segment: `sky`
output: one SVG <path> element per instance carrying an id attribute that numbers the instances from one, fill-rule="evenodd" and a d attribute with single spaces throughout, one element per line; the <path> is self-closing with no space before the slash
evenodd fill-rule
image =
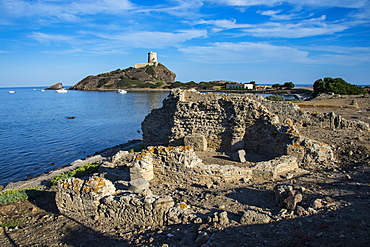
<path id="1" fill-rule="evenodd" d="M 38 0 L 0 0 L 0 87 L 37 86 L 48 86 L 61 81 L 65 86 L 74 85 L 87 76 L 128 68 L 137 63 L 147 62 L 147 54 L 151 51 L 158 53 L 158 61 L 177 74 L 176 80 L 183 82 L 196 81 L 230 80 L 243 83 L 254 81 L 258 84 L 270 84 L 292 82 L 297 85 L 302 84 L 313 84 L 315 80 L 326 77 L 340 77 L 350 83 L 358 85 L 370 85 L 370 0 L 206 0 Z"/>

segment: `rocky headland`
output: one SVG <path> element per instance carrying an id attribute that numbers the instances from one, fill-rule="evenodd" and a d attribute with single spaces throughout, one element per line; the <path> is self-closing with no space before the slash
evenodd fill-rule
<path id="1" fill-rule="evenodd" d="M 131 67 L 122 70 L 118 69 L 114 71 L 93 76 L 89 76 L 85 78 L 69 89 L 72 90 L 114 90 L 124 88 L 126 89 L 131 88 L 158 88 L 168 83 L 175 81 L 176 74 L 166 68 L 163 64 L 158 63 L 155 65 L 150 65 L 143 67 L 139 68 L 135 68 Z"/>
<path id="2" fill-rule="evenodd" d="M 106 246 L 326 246 L 367 246 L 369 242 L 370 217 L 367 212 L 370 198 L 370 127 L 366 120 L 370 117 L 366 111 L 369 100 L 366 96 L 348 96 L 351 101 L 348 106 L 330 107 L 326 99 L 300 107 L 296 103 L 268 101 L 257 95 L 249 94 L 205 94 L 192 90 L 173 90 L 164 101 L 162 108 L 153 110 L 142 123 L 143 141 L 135 143 L 135 149 L 143 144 L 145 149 L 135 152 L 127 152 L 133 145 L 106 151 L 89 159 L 101 165 L 98 172 L 90 176 L 60 180 L 55 188 L 51 188 L 42 195 L 31 200 L 0 206 L 1 222 L 11 219 L 19 222 L 16 228 L 3 227 L 0 243 L 4 246 L 21 245 L 25 246 L 44 245 L 79 246 L 83 245 Z M 337 109 L 361 114 L 359 118 L 346 119 L 337 114 Z M 38 183 L 48 184 L 49 178 L 39 179 Z M 326 112 L 327 107 L 333 111 Z"/>

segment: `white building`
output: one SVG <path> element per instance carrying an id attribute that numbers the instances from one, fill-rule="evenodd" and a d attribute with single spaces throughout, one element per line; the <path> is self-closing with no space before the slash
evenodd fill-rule
<path id="1" fill-rule="evenodd" d="M 226 89 L 246 89 L 253 90 L 254 84 L 246 83 L 247 84 L 240 83 L 236 83 L 238 84 L 226 84 Z"/>

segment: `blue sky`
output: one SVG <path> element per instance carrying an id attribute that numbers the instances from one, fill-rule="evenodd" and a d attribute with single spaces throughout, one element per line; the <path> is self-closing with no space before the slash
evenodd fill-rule
<path id="1" fill-rule="evenodd" d="M 23 86 L 46 86 L 60 81 L 65 85 L 73 85 L 88 75 L 93 75 L 131 66 L 135 63 L 146 62 L 148 52 L 153 51 L 158 52 L 158 61 L 177 74 L 177 80 L 184 82 L 191 81 L 233 80 L 239 82 L 256 81 L 257 84 L 271 84 L 291 81 L 296 84 L 311 84 L 317 79 L 325 77 L 340 77 L 351 83 L 359 85 L 370 85 L 370 0 L 289 0 L 285 1 L 271 0 L 163 0 L 157 1 L 115 0 L 0 0 L 0 87 Z"/>

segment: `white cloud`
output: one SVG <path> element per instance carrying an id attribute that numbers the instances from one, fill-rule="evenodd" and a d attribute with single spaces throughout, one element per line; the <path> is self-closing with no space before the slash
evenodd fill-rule
<path id="1" fill-rule="evenodd" d="M 288 15 L 284 14 L 279 14 L 283 11 L 281 10 L 269 10 L 265 11 L 257 11 L 257 13 L 258 13 L 265 16 L 270 16 L 271 18 L 271 20 L 280 21 L 285 21 L 295 19 L 301 19 L 303 18 L 298 15 L 300 14 L 296 14 L 292 13 Z M 314 15 L 312 14 L 308 15 L 310 16 Z"/>
<path id="2" fill-rule="evenodd" d="M 3 0 L 0 4 L 0 9 L 2 13 L 10 18 L 18 17 L 22 18 L 26 17 L 35 16 L 39 18 L 57 18 L 64 21 L 75 21 L 79 19 L 78 15 L 90 15 L 100 13 L 116 14 L 125 11 L 133 9 L 134 5 L 128 0 L 71 0 L 63 1 L 59 0 L 51 1 L 39 1 L 31 2 L 23 0 Z"/>
<path id="3" fill-rule="evenodd" d="M 28 36 L 42 43 L 73 43 L 73 42 L 75 39 L 75 37 L 70 36 L 66 35 L 50 34 L 43 33 L 39 32 L 34 32 Z"/>
<path id="4" fill-rule="evenodd" d="M 161 4 L 150 7 L 141 6 L 134 12 L 155 13 L 166 13 L 170 15 L 180 17 L 184 17 L 187 19 L 192 19 L 196 18 L 200 16 L 199 10 L 203 5 L 203 4 L 202 0 L 173 0 L 167 5 L 163 5 Z"/>
<path id="5" fill-rule="evenodd" d="M 219 30 L 226 29 L 231 29 L 246 28 L 250 28 L 254 26 L 250 24 L 237 24 L 235 19 L 225 20 L 227 19 L 220 19 L 218 20 L 201 20 L 196 23 L 196 24 L 200 24 L 213 25 L 219 28 L 221 29 Z"/>
<path id="6" fill-rule="evenodd" d="M 279 0 L 204 0 L 208 2 L 215 3 L 230 6 L 252 6 L 265 5 L 269 6 L 276 5 L 283 3 L 283 2 L 296 5 L 314 6 L 325 7 L 337 7 L 356 8 L 360 8 L 366 5 L 367 1 L 365 0 L 356 0 L 358 1 L 350 0 L 333 0 L 329 1 L 317 0 L 287 0 L 283 1 Z"/>
<path id="7" fill-rule="evenodd" d="M 349 28 L 350 26 L 343 24 L 333 24 L 321 22 L 319 19 L 314 19 L 310 20 L 297 23 L 279 23 L 275 22 L 265 23 L 260 25 L 256 25 L 255 27 L 247 29 L 243 29 L 244 33 L 252 36 L 259 37 L 271 37 L 292 38 L 296 38 L 309 37 L 321 35 L 328 35 L 336 33 L 341 32 Z"/>
<path id="8" fill-rule="evenodd" d="M 63 53 L 78 53 L 82 52 L 93 53 L 111 53 L 118 50 L 122 53 L 123 49 L 140 48 L 148 48 L 152 49 L 157 48 L 161 48 L 173 46 L 177 46 L 186 41 L 197 38 L 204 38 L 208 35 L 206 30 L 200 30 L 193 29 L 189 30 L 179 30 L 175 32 L 150 32 L 146 31 L 126 33 L 95 33 L 83 31 L 79 32 L 79 34 L 74 36 L 70 35 L 50 34 L 39 32 L 34 32 L 28 36 L 28 37 L 36 40 L 41 43 L 49 45 L 53 43 L 61 45 L 56 47 L 59 50 L 64 49 Z M 62 44 L 68 45 L 67 48 L 63 48 Z"/>
<path id="9" fill-rule="evenodd" d="M 207 37 L 207 30 L 202 30 L 193 29 L 189 30 L 181 30 L 173 32 L 152 32 L 146 31 L 116 34 L 111 35 L 109 34 L 95 33 L 95 35 L 101 38 L 115 42 L 119 42 L 125 47 L 148 48 L 161 48 L 171 46 L 175 46 L 186 41 L 197 38 L 203 38 Z"/>
<path id="10" fill-rule="evenodd" d="M 276 62 L 299 62 L 305 59 L 309 52 L 299 50 L 295 48 L 281 46 L 277 46 L 265 43 L 239 42 L 240 43 L 218 42 L 207 46 L 192 46 L 180 49 L 184 53 L 199 62 L 208 63 L 253 63 Z"/>
<path id="11" fill-rule="evenodd" d="M 319 47 L 315 46 L 311 47 L 295 47 L 279 46 L 266 43 L 238 42 L 240 43 L 218 42 L 205 46 L 192 46 L 179 49 L 182 52 L 187 55 L 192 60 L 203 63 L 236 63 L 240 64 L 261 63 L 283 63 L 314 64 L 321 65 L 325 64 L 345 66 L 354 66 L 370 62 L 370 47 L 359 47 L 323 46 Z M 314 55 L 314 53 L 310 53 L 310 51 L 320 51 L 319 55 Z"/>
<path id="12" fill-rule="evenodd" d="M 323 15 L 321 17 L 308 19 L 298 22 L 270 22 L 259 24 L 238 24 L 235 19 L 227 20 L 223 19 L 219 20 L 202 20 L 196 23 L 198 24 L 215 25 L 218 31 L 222 30 L 233 29 L 241 29 L 241 33 L 238 35 L 248 35 L 256 37 L 269 37 L 292 38 L 298 38 L 315 36 L 320 35 L 327 35 L 332 34 L 343 31 L 349 28 L 349 24 L 340 24 L 336 23 L 334 24 L 325 22 L 327 16 Z"/>

